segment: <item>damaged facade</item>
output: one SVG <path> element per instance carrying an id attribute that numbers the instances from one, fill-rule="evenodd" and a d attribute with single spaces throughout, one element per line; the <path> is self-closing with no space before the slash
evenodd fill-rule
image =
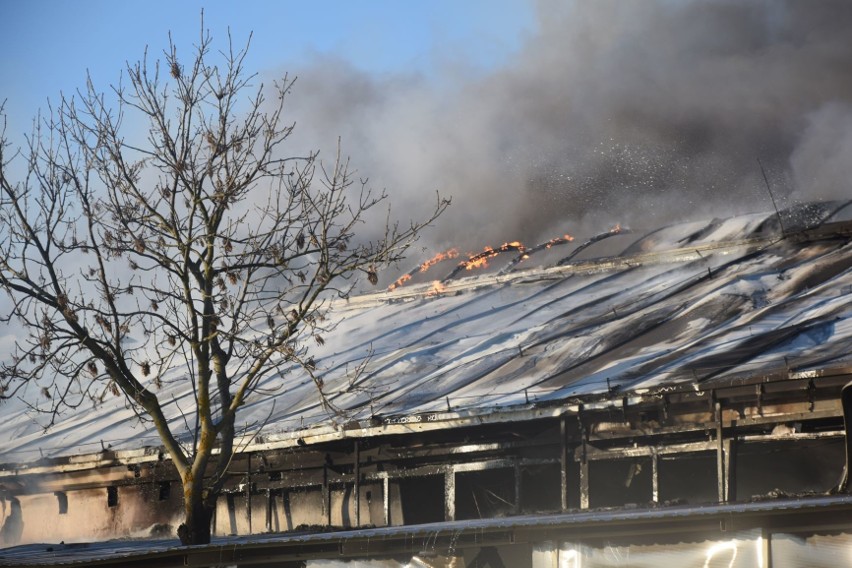
<path id="1" fill-rule="evenodd" d="M 722 221 L 676 225 L 627 240 L 620 254 L 540 268 L 447 281 L 438 292 L 431 284 L 410 285 L 341 302 L 332 309 L 338 326 L 316 353 L 326 395 L 342 412 L 331 417 L 319 404 L 310 379 L 270 379 L 242 416 L 249 430 L 215 514 L 214 535 L 286 535 L 246 541 L 229 561 L 243 566 L 285 562 L 329 566 L 354 558 L 387 559 L 387 566 L 619 566 L 621 553 L 662 566 L 696 565 L 761 566 L 837 565 L 852 555 L 852 500 L 846 496 L 843 475 L 847 458 L 842 389 L 852 378 L 852 206 L 826 203 L 788 212 L 783 235 L 775 215 L 750 215 Z M 171 538 L 182 514 L 180 485 L 153 432 L 118 400 L 70 414 L 44 433 L 21 406 L 6 409 L 0 431 L 2 545 L 106 540 L 120 537 Z M 192 393 L 175 391 L 174 420 L 180 420 L 179 403 Z M 371 358 L 363 375 L 351 371 L 369 353 Z"/>

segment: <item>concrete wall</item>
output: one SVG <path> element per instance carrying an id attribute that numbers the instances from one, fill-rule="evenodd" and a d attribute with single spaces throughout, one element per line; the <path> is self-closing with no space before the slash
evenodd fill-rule
<path id="1" fill-rule="evenodd" d="M 251 501 L 251 520 L 249 520 L 249 508 L 246 495 L 237 493 L 221 496 L 218 500 L 213 534 L 225 535 L 267 532 L 267 527 L 273 532 L 291 531 L 302 527 L 327 526 L 329 517 L 331 526 L 338 527 L 356 527 L 356 518 L 354 488 L 349 485 L 344 488 L 331 488 L 329 495 L 330 508 L 327 512 L 323 505 L 323 492 L 318 488 L 276 490 L 269 495 L 262 493 L 253 495 Z M 383 485 L 379 484 L 366 484 L 360 487 L 360 526 L 385 526 Z M 398 490 L 395 507 L 399 518 Z"/>
<path id="2" fill-rule="evenodd" d="M 0 531 L 0 543 L 4 546 L 42 542 L 48 543 L 94 541 L 114 538 L 143 537 L 174 535 L 182 513 L 180 490 L 172 490 L 168 498 L 161 501 L 159 485 L 141 484 L 116 487 L 70 491 L 57 494 L 52 493 L 25 495 L 2 499 L 3 527 Z M 117 501 L 110 504 L 109 491 L 113 491 Z M 60 509 L 63 494 L 67 508 Z"/>
<path id="3" fill-rule="evenodd" d="M 20 544 L 99 541 L 118 538 L 174 537 L 183 514 L 180 486 L 174 481 L 165 492 L 162 483 L 142 483 L 62 492 L 0 497 L 0 546 L 6 547 Z M 222 494 L 218 500 L 213 527 L 214 534 L 223 535 L 289 531 L 302 527 L 331 525 L 335 527 L 356 527 L 354 485 L 331 487 L 328 495 L 330 508 L 327 512 L 323 505 L 323 493 L 320 488 L 313 488 L 271 491 L 271 496 L 263 492 L 253 493 L 250 508 L 244 493 Z M 369 483 L 360 486 L 360 526 L 382 526 L 386 524 L 383 483 Z M 398 485 L 390 483 L 390 516 L 394 524 L 403 524 Z"/>

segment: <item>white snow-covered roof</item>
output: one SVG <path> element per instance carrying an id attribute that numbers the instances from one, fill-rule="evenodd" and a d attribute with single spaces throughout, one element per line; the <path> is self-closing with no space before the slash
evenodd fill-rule
<path id="1" fill-rule="evenodd" d="M 337 328 L 325 336 L 325 344 L 312 348 L 328 399 L 344 413 L 334 416 L 321 406 L 314 383 L 302 373 L 267 378 L 238 419 L 250 431 L 263 425 L 263 440 L 295 439 L 311 432 L 333 437 L 356 424 L 362 436 L 386 427 L 424 420 L 480 420 L 497 412 L 523 412 L 617 392 L 619 396 L 665 389 L 707 389 L 740 378 L 781 371 L 793 376 L 818 378 L 827 370 L 852 367 L 852 248 L 848 209 L 832 205 L 806 207 L 785 222 L 786 235 L 781 234 L 775 214 L 753 214 L 720 221 L 674 225 L 634 239 L 621 256 L 446 281 L 439 289 L 427 283 L 335 302 L 330 316 Z M 98 406 L 69 411 L 46 433 L 23 404 L 4 404 L 0 426 L 0 463 L 28 463 L 43 458 L 159 446 L 153 427 L 139 423 L 120 397 Z M 177 425 L 184 420 L 177 406 L 192 399 L 189 387 L 175 386 L 168 412 Z M 354 369 L 369 355 L 365 372 L 357 376 Z"/>

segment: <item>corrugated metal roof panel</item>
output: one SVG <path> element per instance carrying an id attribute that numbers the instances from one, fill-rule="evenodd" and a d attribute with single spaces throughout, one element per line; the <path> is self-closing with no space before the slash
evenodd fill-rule
<path id="1" fill-rule="evenodd" d="M 811 372 L 817 381 L 822 370 L 852 365 L 852 260 L 849 224 L 820 229 L 822 233 L 784 237 L 762 232 L 769 216 L 749 216 L 695 226 L 674 226 L 640 239 L 632 246 L 637 255 L 453 281 L 439 294 L 428 284 L 337 302 L 330 313 L 337 327 L 312 349 L 327 397 L 343 414 L 331 417 L 320 404 L 312 381 L 294 368 L 292 375 L 267 377 L 242 410 L 239 422 L 264 426 L 266 439 L 297 437 L 307 431 L 326 437 L 343 436 L 343 424 L 404 424 L 407 417 L 439 412 L 456 422 L 516 409 L 522 417 L 535 405 L 576 399 L 672 388 L 701 389 L 779 370 L 791 377 Z M 0 454 L 4 463 L 32 463 L 42 458 L 160 446 L 152 427 L 140 423 L 119 397 L 98 408 L 67 411 L 48 433 L 22 403 L 5 402 L 0 427 Z M 178 431 L 184 422 L 178 406 L 192 403 L 191 388 L 176 382 L 170 386 L 165 411 Z M 369 355 L 365 372 L 355 377 L 352 370 Z M 362 430 L 359 435 L 386 433 L 386 429 Z"/>

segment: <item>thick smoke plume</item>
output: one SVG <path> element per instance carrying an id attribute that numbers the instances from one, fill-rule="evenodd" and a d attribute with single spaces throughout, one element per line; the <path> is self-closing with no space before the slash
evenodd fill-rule
<path id="1" fill-rule="evenodd" d="M 446 74 L 438 68 L 433 76 L 371 76 L 355 69 L 342 60 L 319 58 L 300 71 L 291 107 L 301 142 L 329 153 L 341 136 L 344 151 L 375 186 L 388 188 L 398 217 L 412 216 L 433 199 L 435 190 L 453 197 L 453 206 L 426 243 L 441 250 L 455 245 L 470 250 L 517 239 L 531 245 L 566 232 L 595 234 L 617 221 L 646 228 L 693 217 L 772 209 L 757 160 L 762 162 L 781 206 L 800 200 L 840 198 L 852 196 L 852 3 L 842 0 L 816 2 L 736 0 L 702 1 L 599 0 L 578 2 L 555 0 L 538 4 L 538 28 L 502 68 L 460 79 L 464 53 Z"/>

